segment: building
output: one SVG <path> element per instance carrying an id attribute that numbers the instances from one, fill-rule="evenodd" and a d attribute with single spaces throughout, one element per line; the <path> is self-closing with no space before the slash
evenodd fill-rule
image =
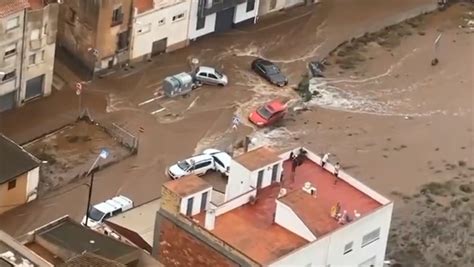
<path id="1" fill-rule="evenodd" d="M 58 45 L 74 58 L 81 65 L 91 71 L 97 71 L 113 67 L 114 65 L 123 63 L 129 61 L 129 46 L 130 36 L 129 32 L 132 13 L 132 0 L 63 0 L 63 4 L 60 5 L 59 23 L 58 32 Z"/>
<path id="2" fill-rule="evenodd" d="M 55 266 L 107 266 L 148 267 L 161 266 L 161 264 L 151 257 L 151 256 L 140 249 L 99 233 L 83 226 L 69 218 L 68 216 L 64 216 L 33 231 L 22 237 L 22 243 L 29 249 L 45 260 Z"/>
<path id="3" fill-rule="evenodd" d="M 317 3 L 321 0 L 260 0 L 259 10 L 258 15 L 260 16 L 271 13 L 277 11 L 293 7 L 301 5 L 308 5 L 313 3 Z"/>
<path id="4" fill-rule="evenodd" d="M 134 3 L 134 13 L 132 27 L 132 31 L 130 50 L 130 59 L 148 59 L 152 56 L 171 51 L 184 47 L 188 44 L 188 31 L 190 7 L 192 0 L 136 0 Z"/>
<path id="5" fill-rule="evenodd" d="M 292 151 L 297 154 L 302 150 L 307 152 L 301 158 L 301 164 L 292 172 L 292 163 L 289 159 L 290 151 L 280 154 L 263 146 L 234 158 L 232 162 L 224 199 L 214 200 L 211 193 L 212 187 L 198 176 L 189 176 L 165 183 L 162 188 L 161 209 L 157 212 L 153 253 L 166 266 L 188 266 L 383 266 L 393 206 L 392 202 L 343 171 L 339 172 L 338 178 L 333 174 L 334 166 L 329 163 L 322 167 L 320 157 L 304 148 L 299 148 Z"/>
<path id="6" fill-rule="evenodd" d="M 236 25 L 246 23 L 255 23 L 258 12 L 258 8 L 260 0 L 193 0 L 191 3 L 189 22 L 188 38 L 192 40 L 197 39 L 197 38 L 214 32 L 221 32 L 228 31 Z"/>
<path id="7" fill-rule="evenodd" d="M 52 267 L 54 266 L 34 253 L 26 247 L 12 237 L 0 230 L 0 266 L 9 266 L 16 267 L 14 266 L 29 267 Z"/>
<path id="8" fill-rule="evenodd" d="M 129 244 L 139 247 L 151 254 L 152 253 L 154 226 L 156 213 L 160 208 L 160 198 L 156 199 L 119 214 L 116 216 L 109 218 L 101 225 L 94 230 L 122 241 Z"/>
<path id="9" fill-rule="evenodd" d="M 40 165 L 39 160 L 11 140 L 0 133 L 0 214 L 8 210 L 36 199 L 39 180 L 39 171 Z"/>
<path id="10" fill-rule="evenodd" d="M 50 1 L 34 0 L 5 0 L 0 2 L 0 112 L 22 105 L 26 102 L 41 96 L 49 95 L 51 92 L 53 73 L 56 34 L 58 10 L 58 4 Z"/>

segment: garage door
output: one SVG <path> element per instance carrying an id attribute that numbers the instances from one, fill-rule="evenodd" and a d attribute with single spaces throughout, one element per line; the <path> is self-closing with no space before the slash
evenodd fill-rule
<path id="1" fill-rule="evenodd" d="M 16 91 L 14 91 L 12 92 L 2 96 L 0 96 L 0 112 L 5 111 L 11 109 L 15 106 L 15 101 Z"/>
<path id="2" fill-rule="evenodd" d="M 234 7 L 218 12 L 217 11 L 215 27 L 215 32 L 219 33 L 220 32 L 224 32 L 229 30 L 232 28 L 233 24 L 235 9 Z"/>
<path id="3" fill-rule="evenodd" d="M 27 81 L 25 99 L 28 100 L 42 95 L 43 91 L 43 85 L 44 75 L 42 75 L 31 79 Z"/>
<path id="4" fill-rule="evenodd" d="M 155 56 L 163 53 L 166 51 L 167 43 L 167 38 L 163 38 L 165 39 L 156 40 L 158 41 L 153 42 L 152 47 L 152 56 Z"/>

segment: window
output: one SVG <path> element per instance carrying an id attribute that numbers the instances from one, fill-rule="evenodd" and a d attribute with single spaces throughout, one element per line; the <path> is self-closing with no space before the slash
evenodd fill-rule
<path id="1" fill-rule="evenodd" d="M 198 15 L 197 23 L 196 26 L 196 30 L 200 30 L 200 29 L 204 28 L 205 24 L 205 16 L 200 16 Z"/>
<path id="2" fill-rule="evenodd" d="M 380 228 L 377 228 L 377 229 L 363 236 L 362 243 L 361 247 L 364 247 L 368 245 L 373 242 L 374 242 L 379 239 L 380 235 Z"/>
<path id="3" fill-rule="evenodd" d="M 45 59 L 45 51 L 44 49 L 41 53 L 41 61 L 44 61 Z"/>
<path id="4" fill-rule="evenodd" d="M 150 32 L 151 30 L 151 24 L 148 24 L 144 25 L 140 26 L 140 27 L 137 31 L 137 33 L 143 34 L 144 33 Z"/>
<path id="5" fill-rule="evenodd" d="M 16 71 L 14 69 L 14 71 L 7 73 L 3 76 L 2 81 L 8 81 L 14 78 L 15 78 Z"/>
<path id="6" fill-rule="evenodd" d="M 128 31 L 124 31 L 126 32 L 119 33 L 117 37 L 118 37 L 117 49 L 120 50 L 126 49 L 128 46 Z"/>
<path id="7" fill-rule="evenodd" d="M 166 21 L 165 18 L 163 18 L 158 21 L 158 26 L 160 26 L 164 25 Z"/>
<path id="8" fill-rule="evenodd" d="M 68 19 L 70 23 L 75 23 L 76 19 L 76 11 L 74 11 L 71 7 L 69 10 L 69 14 Z"/>
<path id="9" fill-rule="evenodd" d="M 207 210 L 206 209 L 207 203 L 208 193 L 207 191 L 202 194 L 201 203 L 201 211 Z"/>
<path id="10" fill-rule="evenodd" d="M 216 157 L 214 157 L 214 161 L 219 165 L 224 168 L 226 166 Z"/>
<path id="11" fill-rule="evenodd" d="M 123 21 L 123 15 L 122 8 L 121 6 L 113 10 L 112 19 L 112 26 L 115 26 L 122 23 Z"/>
<path id="12" fill-rule="evenodd" d="M 208 74 L 209 78 L 216 79 L 217 81 L 217 78 L 214 74 L 210 73 Z"/>
<path id="13" fill-rule="evenodd" d="M 206 162 L 201 162 L 197 164 L 196 164 L 194 169 L 198 169 L 206 167 L 210 165 L 211 165 L 211 161 L 204 161 Z"/>
<path id="14" fill-rule="evenodd" d="M 8 184 L 8 190 L 14 189 L 16 186 L 16 179 L 9 181 Z"/>
<path id="15" fill-rule="evenodd" d="M 197 75 L 203 77 L 208 77 L 207 73 L 203 72 L 202 72 Z"/>
<path id="16" fill-rule="evenodd" d="M 35 29 L 31 32 L 30 39 L 31 40 L 38 40 L 40 36 L 40 31 L 39 29 Z"/>
<path id="17" fill-rule="evenodd" d="M 5 50 L 5 57 L 11 56 L 16 54 L 16 44 L 11 44 L 7 46 Z"/>
<path id="18" fill-rule="evenodd" d="M 255 7 L 255 0 L 249 0 L 247 1 L 246 12 L 248 12 L 253 11 Z"/>
<path id="19" fill-rule="evenodd" d="M 187 205 L 186 214 L 187 216 L 191 216 L 192 215 L 193 205 L 193 197 L 190 197 L 187 201 Z"/>
<path id="20" fill-rule="evenodd" d="M 114 211 L 112 211 L 111 216 L 114 216 L 122 212 L 122 208 L 120 208 Z"/>
<path id="21" fill-rule="evenodd" d="M 184 19 L 184 13 L 183 13 L 173 16 L 172 20 L 173 22 Z"/>
<path id="22" fill-rule="evenodd" d="M 346 244 L 344 248 L 344 253 L 343 253 L 344 255 L 352 251 L 353 249 L 352 250 L 353 244 L 353 243 L 351 240 L 351 242 Z"/>
<path id="23" fill-rule="evenodd" d="M 6 30 L 8 31 L 16 28 L 19 27 L 19 17 L 14 17 L 16 18 L 12 18 L 7 21 Z"/>
<path id="24" fill-rule="evenodd" d="M 33 54 L 29 56 L 29 65 L 33 65 L 36 64 L 36 54 Z"/>
<path id="25" fill-rule="evenodd" d="M 43 27 L 43 34 L 47 35 L 45 34 L 47 34 L 48 24 L 45 24 Z"/>

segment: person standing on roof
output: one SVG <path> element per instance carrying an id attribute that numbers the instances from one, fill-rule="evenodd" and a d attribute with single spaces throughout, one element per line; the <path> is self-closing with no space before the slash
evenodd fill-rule
<path id="1" fill-rule="evenodd" d="M 329 157 L 331 154 L 329 153 L 327 153 L 323 155 L 321 163 L 321 167 L 324 168 L 325 164 L 328 162 L 329 158 Z"/>
<path id="2" fill-rule="evenodd" d="M 341 166 L 340 168 L 340 164 L 338 161 L 334 166 L 334 171 L 335 179 L 334 184 L 337 184 L 337 182 L 339 178 L 339 173 Z"/>

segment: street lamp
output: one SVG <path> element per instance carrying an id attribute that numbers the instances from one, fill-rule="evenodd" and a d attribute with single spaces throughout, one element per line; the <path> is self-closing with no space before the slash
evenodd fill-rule
<path id="1" fill-rule="evenodd" d="M 86 175 L 86 177 L 90 175 L 91 176 L 89 188 L 87 205 L 86 210 L 86 216 L 84 224 L 85 227 L 88 227 L 89 211 L 90 204 L 92 192 L 94 177 L 95 172 L 94 169 L 100 159 L 104 159 L 104 160 L 108 157 L 109 153 L 109 152 L 106 148 L 102 149 L 90 168 Z"/>

